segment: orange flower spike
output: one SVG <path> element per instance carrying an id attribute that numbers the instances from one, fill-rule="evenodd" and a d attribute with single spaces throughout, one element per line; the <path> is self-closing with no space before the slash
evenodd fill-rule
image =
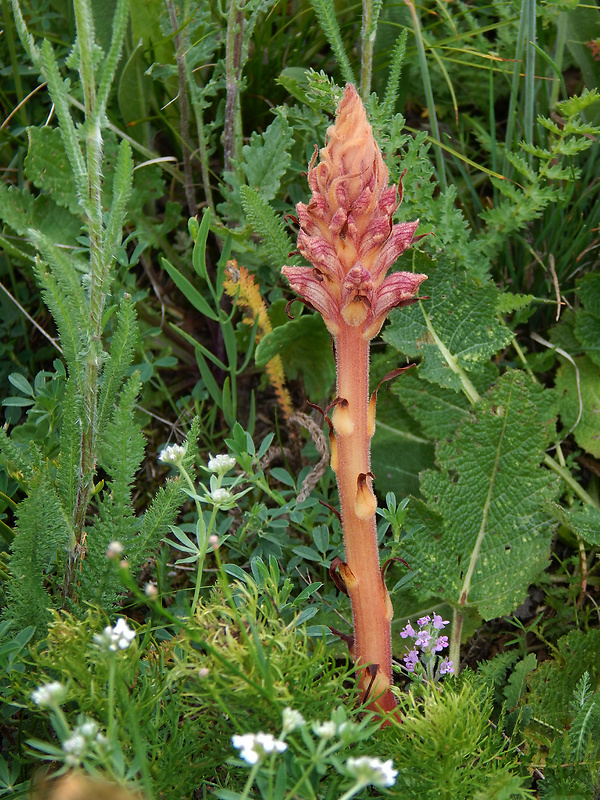
<path id="1" fill-rule="evenodd" d="M 236 260 L 229 260 L 226 265 L 226 278 L 223 285 L 226 293 L 235 299 L 235 304 L 249 311 L 248 324 L 253 325 L 255 320 L 258 316 L 259 337 L 271 332 L 272 328 L 266 305 L 254 280 L 254 276 L 246 268 L 238 266 Z M 291 398 L 285 383 L 285 374 L 282 360 L 278 354 L 265 365 L 268 378 L 274 389 L 280 406 L 287 419 L 293 412 Z"/>
<path id="2" fill-rule="evenodd" d="M 311 163 L 308 178 L 312 194 L 309 204 L 298 203 L 297 210 L 300 229 L 297 248 L 313 267 L 287 266 L 282 270 L 294 290 L 323 316 L 326 325 L 335 340 L 337 375 L 337 394 L 331 421 L 335 431 L 332 460 L 338 484 L 347 563 L 339 573 L 353 578 L 344 582 L 352 604 L 354 628 L 354 658 L 364 668 L 359 671 L 362 698 L 372 710 L 391 711 L 397 706 L 391 688 L 391 603 L 380 572 L 376 525 L 376 498 L 371 487 L 370 440 L 375 425 L 375 402 L 369 403 L 369 347 L 392 308 L 412 304 L 425 275 L 406 272 L 387 273 L 399 256 L 414 242 L 418 221 L 395 224 L 392 219 L 402 197 L 402 186 L 389 186 L 389 174 L 376 142 L 363 105 L 353 85 L 347 85 L 334 125 L 330 127 L 318 164 Z"/>

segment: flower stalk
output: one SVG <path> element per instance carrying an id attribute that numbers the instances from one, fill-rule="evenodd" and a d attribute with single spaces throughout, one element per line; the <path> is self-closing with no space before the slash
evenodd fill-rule
<path id="1" fill-rule="evenodd" d="M 376 394 L 369 395 L 369 342 L 377 335 L 391 309 L 412 304 L 425 275 L 405 272 L 386 273 L 398 258 L 414 241 L 418 221 L 393 224 L 393 216 L 402 198 L 402 186 L 389 186 L 389 175 L 356 88 L 348 84 L 333 126 L 329 127 L 326 146 L 321 150 L 319 164 L 314 156 L 307 176 L 313 193 L 309 204 L 297 204 L 299 226 L 298 249 L 313 267 L 287 266 L 281 271 L 306 304 L 320 312 L 334 340 L 337 372 L 337 392 L 330 418 L 331 463 L 336 474 L 339 491 L 346 558 L 338 567 L 339 575 L 351 600 L 354 628 L 350 649 L 357 663 L 365 667 L 358 672 L 362 698 L 371 710 L 392 711 L 396 704 L 391 689 L 391 625 L 393 610 L 379 563 L 376 524 L 377 505 L 370 466 L 370 440 L 374 432 Z"/>

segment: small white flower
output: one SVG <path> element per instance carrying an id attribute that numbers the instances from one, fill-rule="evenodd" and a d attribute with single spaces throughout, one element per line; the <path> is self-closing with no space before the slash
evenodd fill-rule
<path id="1" fill-rule="evenodd" d="M 39 687 L 31 693 L 31 698 L 34 703 L 42 708 L 52 707 L 61 705 L 66 696 L 66 687 L 58 681 L 54 681 L 43 685 Z"/>
<path id="2" fill-rule="evenodd" d="M 125 619 L 121 617 L 117 622 L 113 628 L 109 626 L 105 627 L 103 633 L 94 635 L 93 640 L 102 647 L 106 647 L 109 651 L 114 652 L 118 650 L 124 650 L 128 648 L 136 635 L 135 631 L 129 628 Z"/>
<path id="3" fill-rule="evenodd" d="M 322 723 L 314 722 L 312 726 L 315 735 L 322 739 L 328 739 L 333 737 L 336 733 L 336 723 L 332 721 L 327 721 Z"/>
<path id="4" fill-rule="evenodd" d="M 223 475 L 230 470 L 236 465 L 236 460 L 234 457 L 224 454 L 220 454 L 209 459 L 207 467 L 209 471 Z"/>
<path id="5" fill-rule="evenodd" d="M 65 760 L 68 765 L 73 766 L 79 765 L 87 749 L 87 740 L 81 733 L 75 732 L 74 734 L 62 743 L 62 748 L 66 755 Z"/>
<path id="6" fill-rule="evenodd" d="M 116 559 L 124 552 L 124 548 L 123 544 L 119 541 L 114 540 L 110 542 L 107 548 L 106 554 L 107 558 L 112 559 Z"/>
<path id="7" fill-rule="evenodd" d="M 229 502 L 233 497 L 231 493 L 227 489 L 223 488 L 217 488 L 210 492 L 210 496 L 213 502 L 218 505 L 224 504 Z"/>
<path id="8" fill-rule="evenodd" d="M 242 735 L 233 735 L 232 740 L 233 746 L 240 751 L 240 757 L 251 765 L 255 764 L 267 754 L 284 752 L 288 747 L 285 743 L 277 739 L 271 734 L 259 732 L 258 734 L 250 733 Z"/>
<path id="9" fill-rule="evenodd" d="M 154 600 L 158 597 L 158 590 L 156 585 L 152 582 L 148 582 L 145 586 L 144 591 L 145 594 L 149 599 Z"/>
<path id="10" fill-rule="evenodd" d="M 355 778 L 358 782 L 364 785 L 373 785 L 377 787 L 391 787 L 395 782 L 398 771 L 393 769 L 393 762 L 390 760 L 384 762 L 379 759 L 366 756 L 355 758 L 349 758 L 346 763 L 346 768 L 349 774 Z"/>
<path id="11" fill-rule="evenodd" d="M 98 731 L 99 725 L 93 720 L 89 719 L 80 725 L 76 727 L 76 731 L 81 734 L 86 738 L 91 739 L 95 737 Z"/>
<path id="12" fill-rule="evenodd" d="M 282 713 L 282 728 L 284 733 L 288 733 L 305 724 L 305 720 L 298 711 L 288 707 L 286 707 Z"/>
<path id="13" fill-rule="evenodd" d="M 175 444 L 166 447 L 159 453 L 159 460 L 164 463 L 171 463 L 175 465 L 179 465 L 181 464 L 186 453 L 186 449 L 184 446 Z"/>

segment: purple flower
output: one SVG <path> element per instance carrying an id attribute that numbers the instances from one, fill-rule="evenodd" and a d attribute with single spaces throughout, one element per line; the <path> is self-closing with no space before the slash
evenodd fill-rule
<path id="1" fill-rule="evenodd" d="M 419 656 L 418 650 L 414 649 L 404 656 L 404 660 L 407 671 L 414 672 L 415 666 L 418 662 Z"/>
<path id="2" fill-rule="evenodd" d="M 431 620 L 431 618 L 428 614 L 427 616 L 421 618 L 417 620 L 419 626 L 422 627 L 426 626 Z"/>
<path id="3" fill-rule="evenodd" d="M 440 675 L 449 674 L 454 673 L 454 669 L 453 662 L 445 658 L 440 665 Z"/>
<path id="4" fill-rule="evenodd" d="M 431 634 L 426 630 L 421 630 L 418 634 L 415 642 L 415 646 L 419 646 L 424 649 L 426 649 L 432 638 Z"/>
<path id="5" fill-rule="evenodd" d="M 440 615 L 434 613 L 433 620 L 433 627 L 440 631 L 444 626 L 450 622 L 448 620 L 444 621 Z"/>
<path id="6" fill-rule="evenodd" d="M 435 646 L 433 649 L 433 652 L 440 652 L 448 646 L 448 637 L 446 636 L 439 637 Z"/>
<path id="7" fill-rule="evenodd" d="M 414 638 L 417 634 L 410 622 L 408 622 L 404 629 L 400 632 L 400 634 L 402 638 L 406 638 L 409 636 Z"/>

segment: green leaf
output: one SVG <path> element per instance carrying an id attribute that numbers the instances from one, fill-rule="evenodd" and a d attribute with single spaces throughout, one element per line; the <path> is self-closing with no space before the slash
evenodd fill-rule
<path id="1" fill-rule="evenodd" d="M 253 133 L 249 144 L 242 148 L 243 161 L 242 166 L 250 188 L 254 190 L 266 201 L 274 199 L 279 189 L 281 179 L 285 173 L 291 161 L 291 156 L 288 151 L 293 143 L 293 132 L 284 117 L 278 116 L 271 124 L 263 134 Z"/>
<path id="2" fill-rule="evenodd" d="M 400 497 L 419 493 L 419 472 L 433 465 L 434 453 L 433 445 L 417 431 L 414 424 L 394 395 L 399 391 L 408 375 L 401 375 L 392 386 L 392 392 L 384 391 L 382 386 L 378 394 L 376 422 L 375 432 L 371 440 L 371 467 L 376 477 L 375 488 L 379 497 L 383 497 L 392 490 Z"/>
<path id="3" fill-rule="evenodd" d="M 497 309 L 498 313 L 503 315 L 508 314 L 526 307 L 535 299 L 534 295 L 528 294 L 513 294 L 508 292 L 504 292 L 498 296 L 497 305 Z"/>
<path id="4" fill-rule="evenodd" d="M 261 197 L 256 191 L 246 186 L 240 186 L 240 194 L 243 208 L 250 224 L 256 233 L 262 237 L 264 250 L 272 267 L 279 269 L 284 265 L 292 265 L 298 262 L 298 258 L 289 255 L 295 248 L 285 229 L 283 221 L 275 212 L 268 202 Z"/>
<path id="5" fill-rule="evenodd" d="M 31 127 L 27 129 L 29 144 L 28 152 L 24 162 L 25 173 L 29 180 L 39 189 L 50 193 L 54 202 L 61 207 L 68 208 L 71 213 L 76 214 L 81 213 L 75 185 L 60 130 L 47 127 Z"/>
<path id="6" fill-rule="evenodd" d="M 458 424 L 468 418 L 471 405 L 467 397 L 462 393 L 443 388 L 419 379 L 417 375 L 409 373 L 400 377 L 391 387 L 392 393 L 397 396 L 409 414 L 419 422 L 424 433 L 432 440 L 445 439 L 453 435 Z"/>
<path id="7" fill-rule="evenodd" d="M 310 0 L 315 12 L 320 26 L 325 34 L 334 53 L 344 79 L 346 83 L 355 83 L 355 78 L 347 55 L 342 40 L 341 31 L 337 19 L 335 6 L 332 0 Z"/>
<path id="8" fill-rule="evenodd" d="M 162 265 L 177 286 L 191 304 L 201 313 L 214 321 L 218 321 L 218 317 L 198 290 L 193 286 L 191 282 L 164 258 L 161 261 Z"/>
<path id="9" fill-rule="evenodd" d="M 537 666 L 537 658 L 535 653 L 530 653 L 516 664 L 514 669 L 509 678 L 507 685 L 504 689 L 504 694 L 508 711 L 515 709 L 518 705 L 521 698 L 527 690 L 527 677 Z"/>
<path id="10" fill-rule="evenodd" d="M 591 360 L 600 366 L 600 275 L 596 273 L 588 273 L 581 282 L 578 288 L 578 294 L 586 310 L 580 310 L 576 312 L 574 331 L 577 338 L 582 344 Z"/>
<path id="11" fill-rule="evenodd" d="M 583 539 L 589 544 L 595 547 L 600 546 L 600 509 L 589 505 L 571 510 L 564 509 L 560 506 L 556 507 L 559 518 L 569 526 L 577 536 Z"/>
<path id="12" fill-rule="evenodd" d="M 486 620 L 508 614 L 525 598 L 528 586 L 547 565 L 554 522 L 545 506 L 558 492 L 558 481 L 540 466 L 554 421 L 553 394 L 533 383 L 521 371 L 511 371 L 505 374 L 458 428 L 451 440 L 439 442 L 436 454 L 439 471 L 430 470 L 421 476 L 421 490 L 429 505 L 419 501 L 409 503 L 406 526 L 423 525 L 425 530 L 407 541 L 407 558 L 420 568 L 419 583 L 424 594 L 439 596 L 456 607 L 474 606 Z"/>
<path id="13" fill-rule="evenodd" d="M 569 362 L 562 363 L 556 374 L 555 384 L 559 397 L 559 406 L 561 419 L 566 429 L 572 430 L 577 444 L 596 458 L 600 456 L 600 367 L 585 356 L 574 358 L 575 366 Z"/>
<path id="14" fill-rule="evenodd" d="M 530 692 L 527 703 L 533 707 L 534 716 L 558 728 L 564 728 L 570 724 L 572 712 L 571 702 L 577 683 L 585 672 L 589 672 L 592 685 L 596 688 L 600 682 L 600 660 L 597 655 L 600 650 L 600 629 L 592 629 L 587 632 L 575 630 L 559 639 L 556 648 L 556 660 L 545 661 L 529 676 Z"/>
<path id="15" fill-rule="evenodd" d="M 443 256 L 436 264 L 419 251 L 412 251 L 412 270 L 430 276 L 423 287 L 430 299 L 391 313 L 391 323 L 384 329 L 383 339 L 411 358 L 422 357 L 423 361 L 419 371 L 420 377 L 446 388 L 462 391 L 468 373 L 476 374 L 486 368 L 490 358 L 512 341 L 512 333 L 501 325 L 496 317 L 499 291 L 491 281 L 480 284 L 467 275 L 463 270 L 458 270 L 450 260 Z"/>
<path id="16" fill-rule="evenodd" d="M 257 347 L 255 357 L 257 366 L 263 367 L 276 355 L 280 355 L 283 361 L 285 372 L 290 379 L 296 379 L 301 372 L 307 395 L 317 401 L 326 397 L 335 379 L 335 365 L 330 336 L 319 314 L 305 314 L 278 327 L 262 338 Z"/>
<path id="17" fill-rule="evenodd" d="M 9 382 L 22 393 L 31 397 L 35 397 L 35 394 L 33 388 L 29 382 L 24 376 L 19 373 L 11 373 L 8 377 Z"/>

